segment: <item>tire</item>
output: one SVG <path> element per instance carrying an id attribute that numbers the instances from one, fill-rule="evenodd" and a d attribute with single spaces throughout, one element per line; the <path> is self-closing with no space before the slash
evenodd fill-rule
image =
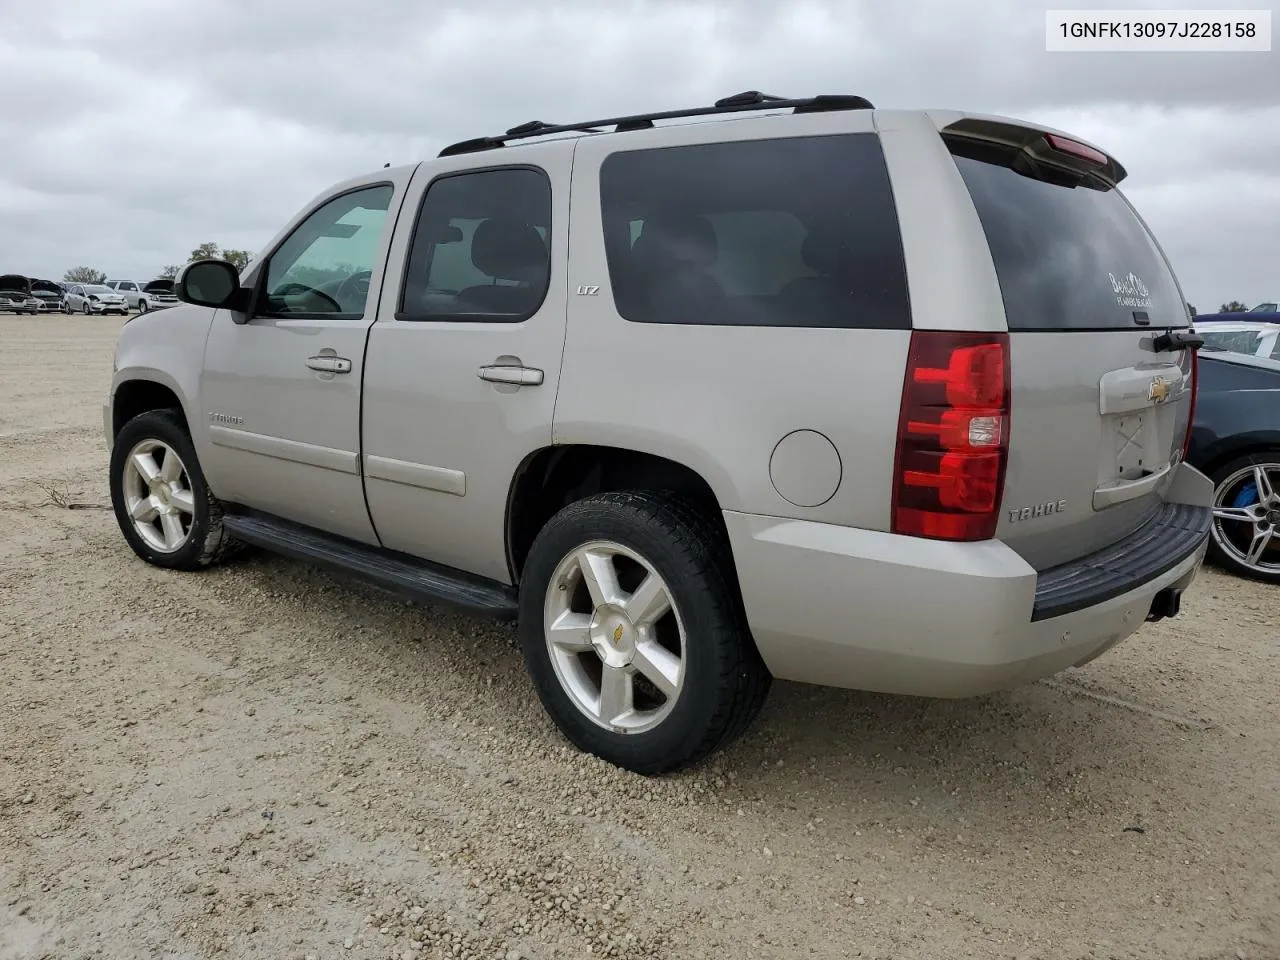
<path id="1" fill-rule="evenodd" d="M 149 306 L 146 300 L 140 299 L 137 306 L 137 310 L 140 315 L 147 312 L 149 308 Z"/>
<path id="2" fill-rule="evenodd" d="M 110 461 L 110 490 L 113 509 L 124 538 L 140 558 L 157 567 L 189 571 L 203 569 L 229 556 L 238 543 L 223 529 L 223 505 L 212 495 L 203 476 L 189 435 L 177 411 L 165 409 L 145 412 L 128 421 L 114 440 Z M 157 470 L 160 478 L 157 487 L 148 487 L 132 459 L 136 453 L 150 456 L 149 470 Z M 166 472 L 170 452 L 176 453 L 179 462 L 172 475 Z M 154 514 L 154 519 L 132 516 L 135 505 Z M 175 517 L 180 536 L 170 536 L 175 521 L 167 518 Z"/>
<path id="3" fill-rule="evenodd" d="M 1211 477 L 1214 487 L 1214 517 L 1208 551 L 1209 559 L 1216 565 L 1239 576 L 1267 583 L 1280 584 L 1280 450 L 1265 450 L 1238 457 L 1215 470 Z M 1270 488 L 1269 496 L 1259 482 L 1262 477 Z M 1262 551 L 1254 557 L 1251 551 L 1259 547 Z"/>
<path id="4" fill-rule="evenodd" d="M 528 555 L 520 587 L 519 631 L 525 661 L 542 704 L 564 735 L 579 748 L 635 773 L 651 775 L 674 770 L 701 759 L 745 731 L 763 706 L 772 680 L 749 634 L 727 541 L 702 510 L 672 495 L 623 491 L 592 496 L 563 508 L 540 531 Z M 671 610 L 656 617 L 628 617 L 622 606 L 597 603 L 602 591 L 591 589 L 582 574 L 583 564 L 596 571 L 601 557 L 616 577 L 617 592 L 605 591 L 627 602 L 661 593 Z M 605 670 L 631 695 L 610 701 L 632 707 L 599 720 Z M 548 624 L 561 617 L 574 628 L 560 631 L 564 641 L 553 645 L 548 639 Z M 657 574 L 655 592 L 636 588 Z M 662 676 L 667 694 L 648 677 Z M 662 610 L 663 600 L 649 608 Z"/>
<path id="5" fill-rule="evenodd" d="M 91 312 L 88 302 L 82 303 L 82 313 L 86 316 L 90 316 Z"/>

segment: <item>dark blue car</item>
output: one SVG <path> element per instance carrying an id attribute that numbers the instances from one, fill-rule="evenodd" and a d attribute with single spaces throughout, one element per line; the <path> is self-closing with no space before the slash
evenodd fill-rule
<path id="1" fill-rule="evenodd" d="M 1217 564 L 1240 575 L 1267 582 L 1280 583 L 1280 361 L 1221 349 L 1208 340 L 1199 352 L 1197 400 L 1188 458 L 1192 465 L 1211 478 L 1215 486 L 1214 513 L 1209 555 Z M 1197 332 L 1206 332 L 1198 317 Z"/>

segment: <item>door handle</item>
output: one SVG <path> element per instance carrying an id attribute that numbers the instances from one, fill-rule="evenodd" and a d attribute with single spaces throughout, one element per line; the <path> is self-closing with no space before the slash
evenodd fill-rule
<path id="1" fill-rule="evenodd" d="M 544 373 L 541 369 L 511 365 L 487 365 L 479 368 L 478 376 L 482 379 L 490 382 L 532 386 L 542 384 L 544 380 Z"/>
<path id="2" fill-rule="evenodd" d="M 311 369 L 323 372 L 334 373 L 349 373 L 353 367 L 350 359 L 327 355 L 311 356 L 306 361 L 306 366 Z"/>

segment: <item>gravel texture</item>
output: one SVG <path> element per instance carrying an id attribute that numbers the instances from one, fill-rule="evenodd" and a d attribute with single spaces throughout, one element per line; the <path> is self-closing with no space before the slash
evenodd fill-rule
<path id="1" fill-rule="evenodd" d="M 0 317 L 0 958 L 581 958 L 1280 958 L 1280 591 L 1206 570 L 1175 621 L 1151 626 L 1089 667 L 1007 693 L 961 702 L 931 702 L 777 683 L 757 724 L 730 749 L 682 775 L 644 780 L 568 749 L 533 697 L 510 628 L 407 603 L 295 563 L 254 553 L 201 575 L 149 569 L 128 551 L 108 510 L 101 414 L 118 320 Z"/>

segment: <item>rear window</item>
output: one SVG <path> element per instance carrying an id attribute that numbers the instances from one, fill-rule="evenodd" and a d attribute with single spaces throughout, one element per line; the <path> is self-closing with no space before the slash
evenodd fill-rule
<path id="1" fill-rule="evenodd" d="M 604 160 L 599 180 L 610 279 L 619 314 L 635 322 L 798 327 L 910 328 L 910 312 L 897 218 L 882 149 L 874 133 L 704 144 L 618 152 Z"/>
<path id="2" fill-rule="evenodd" d="M 948 145 L 971 196 L 988 241 L 1011 331 L 1051 331 L 1131 329 L 1140 324 L 1186 326 L 1188 314 L 1174 278 L 1150 235 L 1119 191 L 1100 180 L 1071 181 L 1064 178 L 1040 179 L 1013 169 L 1014 155 L 1001 148 L 952 139 Z"/>

